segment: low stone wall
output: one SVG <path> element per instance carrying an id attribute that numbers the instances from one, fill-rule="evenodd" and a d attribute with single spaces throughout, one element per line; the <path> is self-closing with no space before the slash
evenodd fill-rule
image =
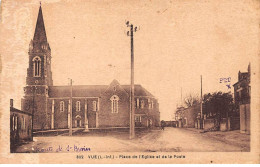
<path id="1" fill-rule="evenodd" d="M 206 130 L 214 127 L 215 126 L 215 122 L 214 119 L 205 119 L 204 122 L 204 129 Z"/>
<path id="2" fill-rule="evenodd" d="M 240 117 L 231 117 L 230 120 L 230 130 L 239 130 L 240 128 Z"/>
<path id="3" fill-rule="evenodd" d="M 222 118 L 221 122 L 220 123 L 220 131 L 226 131 L 230 130 L 230 118 L 226 119 L 228 118 Z"/>

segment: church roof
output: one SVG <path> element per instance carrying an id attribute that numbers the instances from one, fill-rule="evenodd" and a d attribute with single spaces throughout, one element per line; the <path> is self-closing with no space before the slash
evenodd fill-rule
<path id="1" fill-rule="evenodd" d="M 75 97 L 100 97 L 102 92 L 103 91 L 108 87 L 104 85 L 73 85 L 72 88 L 72 96 Z M 49 97 L 70 97 L 71 93 L 71 87 L 69 86 L 49 86 Z"/>
<path id="2" fill-rule="evenodd" d="M 134 90 L 135 88 L 135 96 L 147 96 L 154 97 L 152 94 L 140 85 L 135 85 Z M 130 87 L 132 86 L 128 85 L 121 85 L 124 90 L 129 94 L 130 94 Z"/>
<path id="3" fill-rule="evenodd" d="M 75 97 L 100 97 L 103 92 L 108 88 L 108 85 L 73 85 L 72 88 L 72 96 Z M 70 86 L 49 86 L 49 97 L 52 98 L 66 97 L 70 97 L 71 91 L 71 90 Z M 143 96 L 154 97 L 154 96 L 140 85 L 135 85 L 135 96 Z M 124 90 L 129 94 L 130 94 L 130 85 L 121 85 Z"/>

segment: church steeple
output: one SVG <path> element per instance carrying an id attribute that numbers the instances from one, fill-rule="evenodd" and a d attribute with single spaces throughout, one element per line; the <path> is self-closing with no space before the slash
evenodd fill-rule
<path id="1" fill-rule="evenodd" d="M 38 15 L 35 31 L 33 41 L 39 43 L 47 43 L 47 38 L 45 29 L 43 17 L 42 10 L 41 6 L 40 6 L 38 14 Z"/>
<path id="2" fill-rule="evenodd" d="M 27 71 L 26 86 L 24 89 L 24 98 L 22 102 L 22 110 L 31 112 L 34 115 L 33 124 L 34 129 L 41 129 L 46 128 L 48 120 L 47 111 L 47 107 L 48 99 L 47 101 L 49 90 L 49 86 L 53 85 L 52 75 L 51 68 L 51 50 L 47 40 L 47 37 L 44 24 L 42 9 L 40 5 L 39 9 L 37 21 L 35 29 L 34 36 L 29 45 L 29 53 L 28 51 L 29 58 Z M 37 106 L 35 109 L 32 105 Z"/>
<path id="3" fill-rule="evenodd" d="M 29 53 L 28 51 L 29 57 L 29 67 L 27 70 L 27 82 L 26 80 L 27 85 L 44 85 L 51 86 L 53 83 L 52 79 L 51 64 L 51 50 L 48 42 L 43 18 L 42 8 L 40 5 L 39 9 L 38 16 L 35 29 L 34 36 L 29 45 Z"/>
<path id="4" fill-rule="evenodd" d="M 50 48 L 47 39 L 43 17 L 42 9 L 41 4 L 39 8 L 38 16 L 35 29 L 33 40 L 31 41 L 29 49 L 29 52 L 41 53 L 50 51 Z"/>

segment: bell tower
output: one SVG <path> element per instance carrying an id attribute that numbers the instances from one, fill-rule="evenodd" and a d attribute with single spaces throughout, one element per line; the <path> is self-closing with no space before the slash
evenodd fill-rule
<path id="1" fill-rule="evenodd" d="M 29 45 L 29 49 L 28 53 L 29 57 L 29 66 L 27 69 L 26 86 L 24 89 L 24 93 L 25 95 L 23 100 L 22 98 L 22 110 L 26 111 L 30 111 L 33 115 L 33 129 L 48 129 L 48 119 L 47 109 L 48 91 L 48 87 L 53 85 L 52 75 L 51 68 L 51 49 L 47 40 L 43 17 L 42 8 L 40 4 L 34 35 L 34 36 Z"/>

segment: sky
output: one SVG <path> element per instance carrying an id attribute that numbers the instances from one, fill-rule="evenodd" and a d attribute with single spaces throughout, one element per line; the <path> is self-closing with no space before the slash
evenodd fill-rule
<path id="1" fill-rule="evenodd" d="M 125 33 L 130 29 L 125 26 L 126 20 L 140 28 L 134 35 L 135 73 L 135 83 L 140 84 L 154 95 L 158 100 L 160 104 L 161 120 L 173 120 L 176 106 L 181 105 L 181 88 L 183 99 L 189 94 L 200 95 L 200 75 L 203 75 L 203 93 L 220 91 L 233 93 L 233 86 L 230 90 L 225 84 L 219 82 L 221 78 L 231 77 L 230 86 L 237 82 L 238 71 L 245 72 L 250 61 L 253 71 L 257 68 L 258 57 L 259 19 L 258 15 L 259 6 L 256 0 L 243 1 L 206 0 L 202 1 L 190 0 L 167 0 L 163 1 L 155 0 L 132 1 L 106 0 L 98 1 L 68 0 L 64 1 L 58 0 L 47 0 L 42 2 L 43 14 L 47 36 L 52 52 L 52 69 L 54 85 L 68 85 L 68 77 L 73 79 L 75 85 L 108 85 L 116 78 L 120 84 L 130 84 L 130 39 Z M 28 51 L 30 41 L 33 37 L 39 6 L 39 1 L 22 0 L 10 1 L 4 0 L 1 5 L 1 55 L 2 71 L 1 75 L 2 103 L 9 107 L 9 99 L 13 97 L 15 107 L 20 108 L 20 100 L 23 96 L 23 92 L 28 66 Z"/>

